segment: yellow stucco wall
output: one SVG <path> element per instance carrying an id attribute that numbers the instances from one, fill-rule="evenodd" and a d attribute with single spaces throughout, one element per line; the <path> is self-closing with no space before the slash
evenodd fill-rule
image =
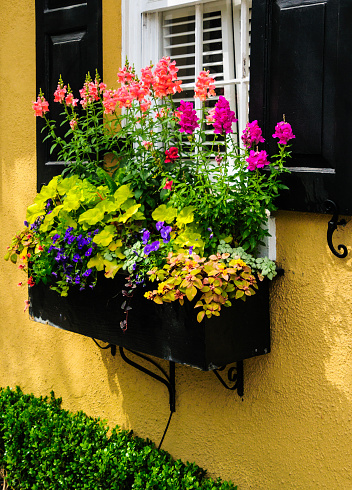
<path id="1" fill-rule="evenodd" d="M 352 489 L 352 253 L 342 261 L 329 252 L 326 243 L 327 216 L 279 212 L 277 218 L 278 260 L 287 273 L 272 287 L 272 351 L 269 355 L 245 361 L 245 395 L 243 400 L 222 388 L 213 374 L 177 365 L 177 407 L 163 446 L 176 458 L 195 461 L 208 469 L 211 475 L 233 480 L 241 490 L 254 489 Z M 159 442 L 168 417 L 168 397 L 163 386 L 96 347 L 90 339 L 29 321 L 22 308 L 27 291 L 16 286 L 23 276 L 12 264 L 0 260 L 0 386 L 20 384 L 24 391 L 44 395 L 52 390 L 64 399 L 64 408 L 86 411 L 89 415 L 105 417 L 111 424 L 131 428 L 139 435 Z M 2 254 L 15 231 L 21 228 L 26 208 L 35 195 L 35 121 L 30 104 L 35 98 L 35 49 L 34 2 L 2 1 L 0 40 L 0 161 L 1 169 L 0 250 Z M 104 79 L 110 84 L 114 83 L 116 70 L 120 64 L 120 15 L 118 1 L 104 0 Z M 351 244 L 352 236 L 351 221 L 340 234 L 341 242 Z"/>

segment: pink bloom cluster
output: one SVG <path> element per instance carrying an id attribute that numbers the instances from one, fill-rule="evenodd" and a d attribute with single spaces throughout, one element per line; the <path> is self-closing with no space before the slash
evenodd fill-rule
<path id="1" fill-rule="evenodd" d="M 155 95 L 157 97 L 161 98 L 168 95 L 172 95 L 179 91 L 179 94 L 182 90 L 181 86 L 183 81 L 177 79 L 177 74 L 178 68 L 176 68 L 176 61 L 170 61 L 170 57 L 163 57 L 157 64 L 154 71 L 153 79 L 152 83 Z"/>
<path id="2" fill-rule="evenodd" d="M 180 132 L 184 132 L 188 134 L 193 134 L 194 130 L 199 127 L 198 118 L 195 110 L 192 103 L 188 101 L 181 100 L 180 105 L 178 111 L 180 114 L 180 122 L 179 120 L 180 128 Z"/>
<path id="3" fill-rule="evenodd" d="M 178 148 L 176 147 L 170 147 L 169 150 L 165 150 L 165 156 L 166 154 L 165 163 L 174 163 L 177 158 L 179 158 L 178 152 Z"/>
<path id="4" fill-rule="evenodd" d="M 262 137 L 262 131 L 260 127 L 258 126 L 258 122 L 259 121 L 255 120 L 253 122 L 249 123 L 247 123 L 246 127 L 243 131 L 243 133 L 241 137 L 243 143 L 246 148 L 249 148 L 253 146 L 251 145 L 259 145 L 257 144 L 262 143 L 266 140 Z"/>
<path id="5" fill-rule="evenodd" d="M 247 169 L 251 171 L 253 171 L 257 169 L 258 168 L 262 168 L 270 163 L 267 159 L 268 155 L 267 155 L 266 151 L 262 150 L 263 151 L 257 151 L 251 150 L 249 155 L 246 159 L 248 165 Z"/>
<path id="6" fill-rule="evenodd" d="M 237 122 L 237 120 L 235 116 L 235 112 L 230 110 L 230 105 L 226 98 L 220 95 L 218 102 L 216 103 L 214 112 L 212 114 L 213 119 L 214 133 L 219 134 L 228 133 L 232 133 L 232 123 Z"/>
<path id="7" fill-rule="evenodd" d="M 97 79 L 93 82 L 86 81 L 82 89 L 79 90 L 81 98 L 80 104 L 81 104 L 83 108 L 86 108 L 88 104 L 92 103 L 94 100 L 97 101 L 100 99 L 100 96 L 106 88 L 106 85 L 103 83 L 99 83 Z"/>
<path id="8" fill-rule="evenodd" d="M 173 182 L 174 181 L 170 180 L 167 179 L 165 184 L 163 188 L 163 189 L 167 190 L 171 190 L 172 188 Z"/>
<path id="9" fill-rule="evenodd" d="M 54 93 L 54 102 L 57 102 L 62 103 L 65 98 L 65 95 L 67 91 L 67 87 L 66 85 L 64 86 L 59 83 L 55 92 Z M 61 78 L 60 79 L 61 81 Z"/>
<path id="10" fill-rule="evenodd" d="M 274 137 L 272 138 L 279 138 L 279 144 L 286 145 L 290 139 L 296 138 L 293 134 L 292 129 L 290 124 L 285 122 L 286 121 L 282 121 L 277 123 L 275 127 L 275 132 L 272 136 Z"/>
<path id="11" fill-rule="evenodd" d="M 201 71 L 197 79 L 195 87 L 195 93 L 194 98 L 198 98 L 202 101 L 204 101 L 208 98 L 215 95 L 215 81 L 209 74 L 209 70 L 207 71 Z"/>
<path id="12" fill-rule="evenodd" d="M 182 81 L 177 79 L 177 70 L 175 61 L 170 62 L 170 57 L 163 57 L 157 64 L 153 74 L 151 65 L 141 70 L 141 81 L 137 78 L 131 67 L 124 66 L 117 74 L 118 80 L 121 84 L 120 88 L 116 90 L 105 90 L 103 96 L 104 113 L 109 114 L 114 113 L 116 106 L 124 108 L 131 107 L 133 101 L 138 101 L 142 112 L 147 111 L 151 105 L 151 101 L 146 99 L 150 94 L 153 88 L 155 96 L 160 98 L 182 91 L 181 87 Z"/>
<path id="13" fill-rule="evenodd" d="M 40 95 L 39 95 L 36 102 L 35 103 L 34 101 L 32 106 L 35 113 L 35 116 L 43 117 L 43 113 L 44 114 L 49 111 L 49 105 L 44 96 Z"/>

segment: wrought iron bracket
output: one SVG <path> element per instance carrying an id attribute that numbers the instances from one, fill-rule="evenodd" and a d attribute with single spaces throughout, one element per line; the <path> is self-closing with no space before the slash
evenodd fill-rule
<path id="1" fill-rule="evenodd" d="M 331 251 L 336 257 L 340 258 L 344 258 L 348 255 L 347 246 L 340 244 L 338 246 L 339 252 L 335 249 L 332 240 L 333 234 L 339 225 L 345 225 L 346 223 L 345 219 L 338 220 L 338 208 L 335 202 L 326 199 L 325 203 L 327 210 L 333 213 L 333 215 L 331 219 L 328 223 L 327 235 L 327 239 L 328 245 Z"/>
<path id="2" fill-rule="evenodd" d="M 116 355 L 116 345 L 109 343 L 105 346 L 101 346 L 93 337 L 92 339 L 99 348 L 103 350 L 111 348 L 111 355 L 114 356 Z"/>
<path id="3" fill-rule="evenodd" d="M 227 366 L 222 367 L 213 371 L 216 376 L 225 388 L 233 391 L 237 391 L 237 394 L 242 398 L 244 394 L 244 384 L 243 365 L 243 361 L 237 361 L 236 366 L 228 367 L 227 378 L 228 382 L 235 383 L 231 386 L 220 376 L 219 372 L 226 370 Z"/>
<path id="4" fill-rule="evenodd" d="M 165 373 L 167 372 L 153 360 L 147 356 L 132 350 L 127 351 L 149 362 L 154 366 L 162 373 L 163 377 L 157 374 L 143 366 L 128 358 L 126 355 L 123 347 L 119 347 L 120 354 L 122 358 L 125 362 L 148 375 L 153 378 L 164 384 L 167 388 L 169 393 L 169 398 L 170 412 L 172 413 L 176 411 L 176 398 L 175 375 L 175 362 L 169 360 L 169 374 Z"/>

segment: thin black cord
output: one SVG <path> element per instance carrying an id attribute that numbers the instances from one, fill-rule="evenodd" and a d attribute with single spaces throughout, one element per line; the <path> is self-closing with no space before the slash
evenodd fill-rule
<path id="1" fill-rule="evenodd" d="M 162 444 L 168 429 L 172 416 L 173 412 L 171 411 L 170 410 L 170 415 L 165 429 L 163 434 L 162 438 L 158 447 L 158 451 L 161 448 Z"/>

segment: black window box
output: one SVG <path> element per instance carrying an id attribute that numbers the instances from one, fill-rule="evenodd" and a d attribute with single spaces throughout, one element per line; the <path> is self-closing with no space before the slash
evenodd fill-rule
<path id="1" fill-rule="evenodd" d="M 125 332 L 120 329 L 120 321 L 126 317 L 121 308 L 124 298 L 121 292 L 126 281 L 124 276 L 119 274 L 113 280 L 100 277 L 94 290 L 81 291 L 71 288 L 68 297 L 62 297 L 41 283 L 29 288 L 30 315 L 33 320 L 54 326 L 149 355 L 206 370 L 212 370 L 230 363 L 270 352 L 269 284 L 266 280 L 259 284 L 259 289 L 254 296 L 248 297 L 246 301 L 233 300 L 233 305 L 228 308 L 223 307 L 219 317 L 206 318 L 199 324 L 195 318 L 200 308 L 194 309 L 194 303 L 185 302 L 183 307 L 177 302 L 158 305 L 143 297 L 146 288 L 141 287 L 137 288 L 130 303 L 131 309 L 128 313 L 128 326 Z"/>

